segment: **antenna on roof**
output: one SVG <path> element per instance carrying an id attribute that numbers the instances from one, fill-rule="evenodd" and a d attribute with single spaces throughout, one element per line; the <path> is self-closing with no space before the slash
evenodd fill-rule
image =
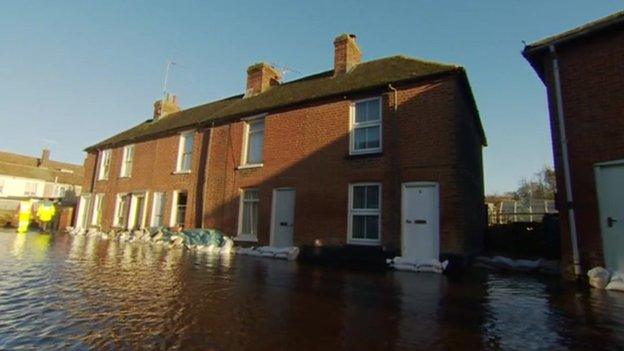
<path id="1" fill-rule="evenodd" d="M 167 87 L 169 72 L 171 68 L 171 66 L 178 64 L 170 59 L 167 59 L 166 62 L 166 67 L 164 79 L 163 90 L 163 105 L 166 98 L 167 92 Z"/>
<path id="2" fill-rule="evenodd" d="M 275 63 L 271 62 L 270 61 L 270 65 L 279 70 L 282 75 L 283 76 L 287 74 L 292 72 L 293 73 L 299 74 L 302 73 L 297 70 L 287 66 L 283 65 L 279 65 Z"/>

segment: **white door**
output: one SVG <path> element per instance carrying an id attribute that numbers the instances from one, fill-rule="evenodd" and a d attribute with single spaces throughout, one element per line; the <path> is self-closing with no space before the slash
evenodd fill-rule
<path id="1" fill-rule="evenodd" d="M 407 259 L 416 260 L 439 259 L 439 233 L 438 192 L 438 187 L 436 183 L 404 183 L 402 191 L 402 256 Z"/>
<path id="2" fill-rule="evenodd" d="M 608 269 L 615 270 L 624 271 L 624 160 L 623 162 L 598 166 L 596 169 L 596 176 L 599 204 L 599 212 L 601 227 L 605 264 Z"/>
<path id="3" fill-rule="evenodd" d="M 274 189 L 273 200 L 273 216 L 271 242 L 271 246 L 278 247 L 289 247 L 293 246 L 295 193 L 295 189 Z"/>
<path id="4" fill-rule="evenodd" d="M 90 195 L 82 195 L 80 197 L 77 216 L 76 217 L 76 228 L 88 228 L 88 218 L 90 199 Z"/>

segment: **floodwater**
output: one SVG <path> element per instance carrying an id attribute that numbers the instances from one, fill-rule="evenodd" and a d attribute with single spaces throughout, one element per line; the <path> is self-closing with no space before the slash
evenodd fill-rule
<path id="1" fill-rule="evenodd" d="M 92 238 L 31 233 L 23 234 L 0 232 L 0 349 L 95 349 L 308 350 L 519 349 L 624 349 L 624 294 L 587 289 L 563 283 L 556 278 L 501 274 L 482 271 L 471 272 L 458 279 L 436 274 L 337 269 L 271 259 L 241 256 L 223 256 L 138 244 L 120 243 Z"/>

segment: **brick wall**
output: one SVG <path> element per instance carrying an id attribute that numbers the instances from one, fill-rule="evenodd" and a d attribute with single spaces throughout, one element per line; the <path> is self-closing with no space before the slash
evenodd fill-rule
<path id="1" fill-rule="evenodd" d="M 96 192 L 107 192 L 103 227 L 111 226 L 115 201 L 113 193 L 143 190 L 168 192 L 165 219 L 170 217 L 172 190 L 187 189 L 189 193 L 189 207 L 187 213 L 187 227 L 196 226 L 202 219 L 206 227 L 219 229 L 229 235 L 237 235 L 240 189 L 257 187 L 260 192 L 258 236 L 259 244 L 268 244 L 270 239 L 271 201 L 273 188 L 292 187 L 296 189 L 294 241 L 296 245 L 312 244 L 318 238 L 324 245 L 341 245 L 347 243 L 348 205 L 348 184 L 356 182 L 382 182 L 382 245 L 389 250 L 400 249 L 400 182 L 431 181 L 440 183 L 440 220 L 441 252 L 474 253 L 482 244 L 482 226 L 483 186 L 480 139 L 462 87 L 454 75 L 434 81 L 398 87 L 398 112 L 393 116 L 393 92 L 388 90 L 327 100 L 269 113 L 265 118 L 263 168 L 238 169 L 243 154 L 244 122 L 238 121 L 214 126 L 211 132 L 198 132 L 195 139 L 193 169 L 191 175 L 174 175 L 179 136 L 175 135 L 136 144 L 134 169 L 131 179 L 118 179 L 122 152 L 121 147 L 113 150 L 110 181 L 96 181 Z M 383 110 L 383 154 L 363 157 L 349 156 L 349 108 L 351 101 L 381 95 Z M 94 155 L 89 155 L 85 163 L 88 179 L 92 173 Z M 196 188 L 204 188 L 202 201 L 195 201 Z M 202 144 L 209 155 L 200 166 Z M 195 207 L 203 205 L 203 218 Z"/>
<path id="2" fill-rule="evenodd" d="M 587 269 L 597 265 L 603 265 L 602 247 L 594 169 L 596 163 L 624 158 L 624 66 L 621 61 L 624 56 L 624 31 L 619 31 L 584 39 L 572 45 L 557 48 L 559 61 L 563 103 L 571 171 L 572 187 L 582 268 Z M 558 128 L 557 113 L 552 69 L 549 59 L 544 59 L 544 75 L 548 93 L 553 149 L 557 179 L 558 205 L 561 214 L 562 234 L 562 254 L 567 274 L 571 274 L 572 255 L 567 213 L 564 203 L 566 198 Z"/>

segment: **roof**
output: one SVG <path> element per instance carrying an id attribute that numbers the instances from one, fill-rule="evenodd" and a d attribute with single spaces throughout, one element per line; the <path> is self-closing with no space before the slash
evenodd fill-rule
<path id="1" fill-rule="evenodd" d="M 42 163 L 40 158 L 27 156 L 18 154 L 0 151 L 0 175 L 37 179 L 50 182 L 56 182 L 75 185 L 82 185 L 84 173 L 84 167 L 80 165 L 49 160 Z"/>
<path id="2" fill-rule="evenodd" d="M 114 147 L 182 130 L 186 128 L 205 126 L 223 121 L 262 113 L 320 99 L 370 90 L 391 84 L 430 78 L 446 74 L 460 73 L 465 76 L 465 72 L 461 66 L 426 61 L 403 56 L 394 56 L 357 64 L 348 74 L 333 77 L 333 70 L 324 72 L 278 85 L 263 93 L 250 97 L 238 95 L 173 113 L 156 120 L 150 119 L 138 125 L 89 147 L 85 151 Z M 474 105 L 476 117 L 485 145 L 485 138 L 479 119 L 475 103 Z"/>
<path id="3" fill-rule="evenodd" d="M 559 45 L 571 43 L 581 39 L 596 35 L 615 28 L 621 27 L 624 23 L 624 11 L 620 11 L 608 16 L 592 21 L 570 30 L 542 39 L 530 44 L 526 45 L 522 53 L 524 57 L 528 60 L 537 71 L 541 74 L 541 69 L 537 60 L 552 45 Z"/>

